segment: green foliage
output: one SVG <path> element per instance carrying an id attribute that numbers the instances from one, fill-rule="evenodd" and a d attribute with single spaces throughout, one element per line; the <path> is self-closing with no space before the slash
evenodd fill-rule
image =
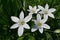
<path id="1" fill-rule="evenodd" d="M 56 34 L 54 31 L 54 30 L 59 29 L 60 29 L 60 0 L 0 0 L 0 40 L 60 40 L 60 34 Z M 39 31 L 37 31 L 33 33 L 30 32 L 30 30 L 25 29 L 24 34 L 20 37 L 18 37 L 17 33 L 17 29 L 13 29 L 11 30 L 10 28 L 13 23 L 14 22 L 12 22 L 10 17 L 13 16 L 19 16 L 20 11 L 24 10 L 25 14 L 25 16 L 29 14 L 28 13 L 27 10 L 29 5 L 33 6 L 38 5 L 46 6 L 44 5 L 47 3 L 48 3 L 51 9 L 52 8 L 56 8 L 56 12 L 52 13 L 55 15 L 55 19 L 49 18 L 47 22 L 47 25 L 48 23 L 51 27 L 51 29 L 49 30 L 44 30 L 44 33 L 42 34 L 39 33 Z M 28 24 L 32 27 L 33 27 L 33 23 L 31 22 Z M 32 23 L 32 24 L 31 25 L 31 23 Z"/>

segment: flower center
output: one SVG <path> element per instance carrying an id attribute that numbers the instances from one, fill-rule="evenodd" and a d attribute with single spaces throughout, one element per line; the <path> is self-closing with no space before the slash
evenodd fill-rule
<path id="1" fill-rule="evenodd" d="M 42 24 L 39 22 L 37 22 L 37 26 L 41 26 Z"/>
<path id="2" fill-rule="evenodd" d="M 45 14 L 48 14 L 48 12 L 49 11 L 45 10 Z"/>
<path id="3" fill-rule="evenodd" d="M 35 11 L 36 10 L 32 9 L 32 13 L 35 13 Z"/>
<path id="4" fill-rule="evenodd" d="M 20 25 L 24 25 L 25 23 L 26 22 L 22 20 L 22 22 L 20 19 L 19 24 Z"/>

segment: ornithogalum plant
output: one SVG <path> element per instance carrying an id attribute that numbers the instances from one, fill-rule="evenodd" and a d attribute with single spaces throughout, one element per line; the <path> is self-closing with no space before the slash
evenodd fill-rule
<path id="1" fill-rule="evenodd" d="M 44 27 L 46 29 L 50 29 L 50 26 L 45 23 L 48 19 L 48 16 L 54 18 L 55 18 L 53 14 L 51 13 L 57 10 L 53 8 L 50 8 L 49 10 L 49 5 L 47 4 L 46 3 L 45 8 L 39 5 L 38 4 L 38 8 L 37 6 L 31 7 L 33 6 L 29 6 L 29 10 L 26 11 L 29 11 L 29 15 L 24 18 L 24 12 L 22 10 L 19 16 L 19 18 L 15 17 L 16 16 L 11 16 L 12 21 L 14 21 L 16 23 L 12 25 L 11 28 L 12 29 L 14 29 L 18 27 L 18 36 L 22 36 L 24 29 L 24 28 L 29 29 L 30 29 L 30 26 L 26 23 L 29 22 L 32 18 L 34 13 L 35 15 L 36 13 L 36 20 L 33 19 L 35 25 L 34 26 L 31 30 L 31 32 L 33 32 L 37 30 L 39 30 L 40 33 L 44 33 L 43 32 Z M 42 16 L 41 15 L 43 15 L 43 19 Z"/>
<path id="2" fill-rule="evenodd" d="M 38 32 L 43 33 L 43 28 L 50 29 L 50 26 L 46 24 L 45 23 L 43 19 L 41 19 L 41 17 L 38 13 L 37 15 L 37 20 L 33 20 L 35 24 L 35 26 L 30 30 L 33 32 L 37 30 L 38 28 L 39 30 L 40 31 Z"/>
<path id="3" fill-rule="evenodd" d="M 24 28 L 29 29 L 30 29 L 29 25 L 26 23 L 30 21 L 32 17 L 29 15 L 28 16 L 24 18 L 24 14 L 22 10 L 19 16 L 19 18 L 15 17 L 16 16 L 11 16 L 12 21 L 14 21 L 16 23 L 12 25 L 11 28 L 12 29 L 14 29 L 18 27 L 18 35 L 21 36 L 23 34 Z"/>

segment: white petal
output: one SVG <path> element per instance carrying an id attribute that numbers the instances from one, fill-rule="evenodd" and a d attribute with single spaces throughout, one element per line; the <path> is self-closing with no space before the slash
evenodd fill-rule
<path id="1" fill-rule="evenodd" d="M 31 13 L 28 14 L 32 16 L 33 13 L 29 12 Z"/>
<path id="2" fill-rule="evenodd" d="M 44 18 L 41 20 L 43 24 L 44 23 L 48 20 L 48 15 L 45 15 L 44 13 Z"/>
<path id="3" fill-rule="evenodd" d="M 29 6 L 29 9 L 32 10 L 32 6 Z"/>
<path id="4" fill-rule="evenodd" d="M 47 14 L 52 18 L 55 18 L 53 14 L 51 13 Z"/>
<path id="5" fill-rule="evenodd" d="M 37 9 L 35 5 L 34 7 L 35 11 Z"/>
<path id="6" fill-rule="evenodd" d="M 18 27 L 20 25 L 16 24 L 13 24 L 10 28 L 10 29 L 14 29 Z"/>
<path id="7" fill-rule="evenodd" d="M 36 25 L 34 25 L 34 26 L 31 30 L 31 32 L 34 32 L 38 29 Z"/>
<path id="8" fill-rule="evenodd" d="M 39 28 L 39 32 L 42 33 L 43 33 L 43 28 Z"/>
<path id="9" fill-rule="evenodd" d="M 22 36 L 24 29 L 23 27 L 19 27 L 18 30 L 18 36 Z"/>
<path id="10" fill-rule="evenodd" d="M 37 20 L 41 20 L 41 18 L 40 14 L 37 14 Z"/>
<path id="11" fill-rule="evenodd" d="M 44 14 L 44 11 L 40 11 L 39 14 Z"/>
<path id="12" fill-rule="evenodd" d="M 44 19 L 48 19 L 48 15 L 44 14 Z"/>
<path id="13" fill-rule="evenodd" d="M 43 28 L 50 29 L 50 26 L 46 24 L 43 24 L 42 26 Z"/>
<path id="14" fill-rule="evenodd" d="M 29 29 L 30 29 L 29 25 L 27 23 L 26 25 L 25 23 L 24 28 Z"/>
<path id="15" fill-rule="evenodd" d="M 26 22 L 30 21 L 32 17 L 32 15 L 27 15 L 29 16 L 25 17 L 24 21 L 25 19 L 25 23 Z"/>
<path id="16" fill-rule="evenodd" d="M 24 18 L 24 14 L 22 10 L 19 16 L 21 20 L 22 19 Z"/>
<path id="17" fill-rule="evenodd" d="M 46 11 L 47 10 L 49 9 L 49 5 L 47 3 L 45 6 Z"/>
<path id="18" fill-rule="evenodd" d="M 44 14 L 44 19 L 48 19 L 48 14 Z"/>
<path id="19" fill-rule="evenodd" d="M 57 10 L 53 8 L 52 8 L 48 10 L 50 11 L 48 12 L 53 12 Z"/>
<path id="20" fill-rule="evenodd" d="M 31 32 L 34 32 L 38 29 L 33 28 L 32 27 Z"/>
<path id="21" fill-rule="evenodd" d="M 41 9 L 36 9 L 35 13 L 36 13 Z"/>
<path id="22" fill-rule="evenodd" d="M 44 8 L 42 6 L 38 5 L 38 7 L 40 10 L 44 10 Z"/>
<path id="23" fill-rule="evenodd" d="M 15 17 L 16 16 L 11 16 L 12 21 L 17 22 L 19 21 L 19 18 Z"/>

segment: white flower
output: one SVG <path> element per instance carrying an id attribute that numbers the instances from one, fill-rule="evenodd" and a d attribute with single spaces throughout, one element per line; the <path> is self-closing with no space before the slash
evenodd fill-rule
<path id="1" fill-rule="evenodd" d="M 37 30 L 38 29 L 40 33 L 43 33 L 43 28 L 50 29 L 50 26 L 44 23 L 46 22 L 43 20 L 41 20 L 41 17 L 38 13 L 37 15 L 37 20 L 34 20 L 35 25 L 34 26 L 31 30 L 31 32 L 33 32 Z"/>
<path id="2" fill-rule="evenodd" d="M 29 6 L 29 10 L 26 10 L 30 12 L 29 15 L 32 14 L 36 13 L 40 10 L 36 8 L 38 7 L 34 6 L 35 7 Z"/>
<path id="3" fill-rule="evenodd" d="M 24 28 L 29 29 L 30 29 L 29 25 L 26 23 L 31 20 L 32 16 L 30 15 L 28 15 L 28 16 L 24 18 L 24 14 L 22 10 L 19 16 L 19 18 L 15 17 L 16 16 L 11 16 L 12 21 L 17 22 L 11 26 L 11 29 L 14 29 L 18 27 L 18 35 L 21 36 L 23 34 Z"/>
<path id="4" fill-rule="evenodd" d="M 51 13 L 57 10 L 53 8 L 50 8 L 49 10 L 49 6 L 50 5 L 46 4 L 44 9 L 42 6 L 38 5 L 38 8 L 42 10 L 43 11 L 38 12 L 44 14 L 44 18 L 47 19 L 48 19 L 48 15 L 49 16 L 53 18 L 54 18 L 54 15 Z"/>

